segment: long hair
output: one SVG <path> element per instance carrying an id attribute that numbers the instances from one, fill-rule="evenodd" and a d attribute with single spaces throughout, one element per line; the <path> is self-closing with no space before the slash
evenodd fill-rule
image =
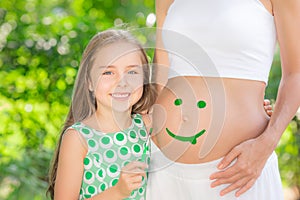
<path id="1" fill-rule="evenodd" d="M 122 30 L 108 30 L 96 34 L 90 41 L 83 53 L 73 92 L 72 102 L 71 103 L 68 114 L 63 127 L 60 133 L 59 139 L 53 159 L 51 164 L 51 168 L 49 172 L 49 186 L 47 190 L 47 195 L 50 195 L 52 200 L 54 197 L 54 190 L 56 178 L 58 163 L 60 148 L 64 132 L 73 124 L 78 121 L 81 121 L 89 117 L 94 114 L 97 108 L 96 100 L 93 92 L 89 90 L 90 73 L 96 53 L 100 49 L 107 45 L 117 42 L 126 42 L 132 44 L 134 44 L 141 53 L 141 57 L 143 65 L 144 84 L 143 85 L 143 93 L 140 99 L 132 108 L 132 114 L 139 113 L 147 113 L 150 107 L 154 104 L 157 94 L 154 85 L 150 81 L 150 67 L 147 56 L 142 46 L 129 32 Z"/>

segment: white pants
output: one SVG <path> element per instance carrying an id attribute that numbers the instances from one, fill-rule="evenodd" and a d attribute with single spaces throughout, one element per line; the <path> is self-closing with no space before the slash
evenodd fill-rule
<path id="1" fill-rule="evenodd" d="M 238 197 L 234 197 L 234 191 L 222 197 L 219 195 L 220 191 L 226 187 L 226 185 L 219 186 L 214 188 L 209 187 L 212 181 L 208 178 L 212 173 L 217 171 L 217 165 L 221 159 L 205 163 L 197 164 L 185 164 L 173 162 L 163 155 L 163 154 L 153 142 L 151 144 L 151 158 L 147 188 L 147 195 L 146 200 L 283 200 L 283 195 L 281 182 L 278 167 L 277 156 L 274 151 L 266 163 L 266 164 L 260 176 L 250 190 Z"/>

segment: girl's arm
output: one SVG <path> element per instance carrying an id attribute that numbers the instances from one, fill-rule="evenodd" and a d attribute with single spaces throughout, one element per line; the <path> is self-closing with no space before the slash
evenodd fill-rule
<path id="1" fill-rule="evenodd" d="M 83 163 L 84 158 L 87 152 L 87 146 L 83 145 L 79 133 L 73 129 L 68 129 L 64 134 L 61 145 L 60 149 L 58 165 L 56 180 L 54 192 L 54 200 L 65 200 L 67 199 L 72 200 L 78 199 L 82 182 L 83 172 L 84 168 Z M 98 199 L 105 199 L 105 197 L 111 199 L 122 199 L 122 196 L 117 193 L 114 189 L 111 188 L 102 193 L 103 198 L 98 197 Z"/>
<path id="2" fill-rule="evenodd" d="M 61 144 L 59 155 L 58 166 L 55 185 L 54 192 L 54 199 L 59 200 L 70 199 L 70 200 L 74 199 L 78 199 L 81 185 L 82 181 L 83 171 L 83 160 L 85 156 L 87 151 L 84 147 L 79 137 L 79 133 L 73 129 L 68 129 L 64 134 Z"/>
<path id="3" fill-rule="evenodd" d="M 87 152 L 87 148 L 86 144 L 83 144 L 83 140 L 79 137 L 81 137 L 77 131 L 73 129 L 68 129 L 64 134 L 60 149 L 57 173 L 55 186 L 54 193 L 54 199 L 57 200 L 66 200 L 64 199 L 74 200 L 79 198 L 79 194 L 82 182 L 83 172 L 84 167 L 83 162 L 85 156 Z M 140 162 L 132 162 L 122 168 L 122 171 L 118 183 L 114 186 L 89 199 L 92 200 L 103 200 L 101 199 L 119 200 L 123 199 L 129 196 L 133 190 L 139 188 L 141 185 L 143 175 L 146 179 L 146 175 L 144 169 L 148 166 L 144 163 Z"/>
<path id="4" fill-rule="evenodd" d="M 274 110 L 267 127 L 263 133 L 258 137 L 244 142 L 234 148 L 225 157 L 220 163 L 219 168 L 222 169 L 229 165 L 233 160 L 237 158 L 237 162 L 223 172 L 218 172 L 212 175 L 210 179 L 216 179 L 212 185 L 215 186 L 223 184 L 229 184 L 229 186 L 220 193 L 225 194 L 233 190 L 238 189 L 236 195 L 238 196 L 247 191 L 253 185 L 260 174 L 268 158 L 275 148 L 288 124 L 295 114 L 300 104 L 300 42 L 299 38 L 300 32 L 300 1 L 290 0 L 272 0 L 274 14 L 277 32 L 278 41 L 280 46 L 280 50 L 282 70 L 282 77 L 279 88 Z"/>
<path id="5" fill-rule="evenodd" d="M 164 48 L 162 38 L 162 29 L 168 10 L 170 6 L 173 2 L 175 0 L 157 0 L 155 1 L 156 7 L 156 46 L 154 58 L 154 81 L 157 85 L 158 93 L 161 91 L 166 84 L 168 79 L 168 65 L 169 67 L 168 53 Z"/>

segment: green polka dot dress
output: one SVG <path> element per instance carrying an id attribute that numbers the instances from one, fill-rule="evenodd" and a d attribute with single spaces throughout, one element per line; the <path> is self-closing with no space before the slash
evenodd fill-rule
<path id="1" fill-rule="evenodd" d="M 131 161 L 135 161 L 141 159 L 146 142 L 147 136 L 146 130 L 141 115 L 136 114 L 133 118 L 131 126 L 127 129 L 123 131 L 112 133 L 104 133 L 87 126 L 80 122 L 73 124 L 72 128 L 78 131 L 86 140 L 88 147 L 88 152 L 83 161 L 84 169 L 82 185 L 80 191 L 80 199 L 89 198 L 100 193 L 110 187 L 114 186 L 118 181 L 121 168 L 126 165 Z M 146 193 L 146 181 L 143 180 L 142 186 L 136 190 L 134 190 L 128 199 L 132 199 L 141 200 L 145 199 Z M 147 148 L 146 162 L 149 164 L 149 148 Z"/>

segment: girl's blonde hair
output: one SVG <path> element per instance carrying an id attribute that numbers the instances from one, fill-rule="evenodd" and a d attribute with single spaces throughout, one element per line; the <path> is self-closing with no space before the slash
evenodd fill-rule
<path id="1" fill-rule="evenodd" d="M 157 95 L 155 89 L 154 85 L 150 81 L 150 67 L 147 56 L 142 46 L 128 31 L 120 30 L 108 30 L 99 33 L 94 36 L 90 41 L 83 53 L 82 58 L 76 80 L 73 93 L 72 101 L 69 110 L 68 114 L 63 127 L 61 131 L 59 141 L 54 155 L 49 174 L 49 185 L 47 193 L 53 200 L 54 196 L 54 189 L 56 177 L 58 162 L 60 146 L 63 134 L 67 128 L 68 128 L 77 121 L 81 121 L 89 117 L 94 114 L 97 108 L 95 97 L 92 91 L 89 90 L 90 74 L 94 59 L 97 51 L 107 45 L 117 42 L 126 42 L 134 45 L 138 48 L 136 49 L 141 52 L 141 58 L 143 65 L 144 78 L 143 91 L 142 97 L 140 99 L 132 108 L 132 114 L 139 113 L 147 113 L 149 109 L 154 103 Z"/>

